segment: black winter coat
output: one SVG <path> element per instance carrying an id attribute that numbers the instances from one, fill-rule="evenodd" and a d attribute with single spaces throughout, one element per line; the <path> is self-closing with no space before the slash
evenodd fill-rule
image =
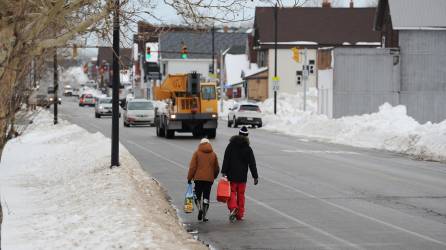
<path id="1" fill-rule="evenodd" d="M 252 148 L 250 146 L 248 137 L 244 136 L 237 135 L 230 138 L 230 142 L 227 147 L 225 151 L 222 169 L 221 173 L 227 176 L 229 181 L 240 182 L 247 182 L 247 173 L 249 169 L 253 178 L 256 179 L 258 178 L 256 163 Z"/>

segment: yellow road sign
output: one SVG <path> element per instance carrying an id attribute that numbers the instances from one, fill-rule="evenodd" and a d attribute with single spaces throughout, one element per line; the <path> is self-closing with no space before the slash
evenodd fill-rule
<path id="1" fill-rule="evenodd" d="M 271 79 L 274 81 L 280 81 L 280 77 L 279 76 L 275 76 Z"/>

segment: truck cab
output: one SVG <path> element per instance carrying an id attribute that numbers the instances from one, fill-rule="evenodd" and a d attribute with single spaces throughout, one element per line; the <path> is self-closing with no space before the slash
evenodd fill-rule
<path id="1" fill-rule="evenodd" d="M 157 135 L 161 137 L 172 138 L 176 132 L 190 132 L 196 137 L 202 137 L 215 138 L 218 121 L 217 96 L 215 83 L 200 83 L 200 74 L 194 73 L 189 74 L 181 74 L 169 75 L 160 86 L 155 86 L 153 91 L 155 100 L 164 101 L 166 106 L 163 108 L 156 109 L 155 116 L 155 123 Z"/>

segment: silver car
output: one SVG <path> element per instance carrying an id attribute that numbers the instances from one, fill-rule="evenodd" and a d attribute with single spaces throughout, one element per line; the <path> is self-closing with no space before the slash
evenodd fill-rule
<path id="1" fill-rule="evenodd" d="M 152 102 L 148 100 L 144 99 L 131 99 L 127 101 L 127 102 L 124 108 L 123 121 L 124 126 L 128 127 L 131 125 L 154 125 L 155 112 L 154 111 L 154 106 Z"/>
<path id="2" fill-rule="evenodd" d="M 112 98 L 110 97 L 105 97 L 103 98 L 99 98 L 95 106 L 95 116 L 96 118 L 100 118 L 102 116 L 111 116 L 112 114 Z"/>

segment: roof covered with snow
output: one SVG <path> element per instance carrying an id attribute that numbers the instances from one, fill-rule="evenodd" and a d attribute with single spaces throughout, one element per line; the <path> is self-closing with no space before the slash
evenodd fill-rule
<path id="1" fill-rule="evenodd" d="M 312 42 L 302 44 L 302 46 L 314 46 L 319 45 L 323 46 L 332 45 L 342 45 L 343 42 L 349 42 L 354 45 L 357 42 L 381 42 L 380 33 L 373 30 L 373 27 L 376 8 L 315 8 L 300 7 L 296 8 L 278 8 L 278 42 L 283 43 L 287 43 Z M 269 47 L 273 45 L 265 44 L 274 42 L 274 7 L 257 7 L 255 13 L 255 20 L 254 24 L 255 32 L 255 41 L 259 42 L 261 46 Z"/>
<path id="2" fill-rule="evenodd" d="M 226 54 L 225 57 L 225 65 L 226 81 L 225 85 L 232 85 L 237 84 L 243 81 L 242 76 L 242 72 L 249 70 L 250 66 L 249 59 L 248 61 L 248 56 L 245 54 L 234 55 L 232 54 Z"/>
<path id="3" fill-rule="evenodd" d="M 258 74 L 268 70 L 268 67 L 262 67 L 260 68 L 252 69 L 245 71 L 245 78 L 247 78 Z"/>
<path id="4" fill-rule="evenodd" d="M 189 59 L 205 59 L 212 58 L 212 32 L 165 32 L 160 35 L 159 47 L 161 52 L 161 58 L 166 59 L 180 59 L 181 54 L 182 42 L 187 47 Z M 244 33 L 231 33 L 215 32 L 215 53 L 217 54 L 230 48 L 238 52 L 243 51 L 244 53 L 247 44 L 248 34 Z"/>
<path id="5" fill-rule="evenodd" d="M 384 15 L 389 7 L 393 29 L 398 30 L 436 29 L 446 29 L 446 1 L 444 0 L 379 0 L 378 9 L 376 18 L 375 27 L 377 30 L 381 30 L 384 20 Z"/>

